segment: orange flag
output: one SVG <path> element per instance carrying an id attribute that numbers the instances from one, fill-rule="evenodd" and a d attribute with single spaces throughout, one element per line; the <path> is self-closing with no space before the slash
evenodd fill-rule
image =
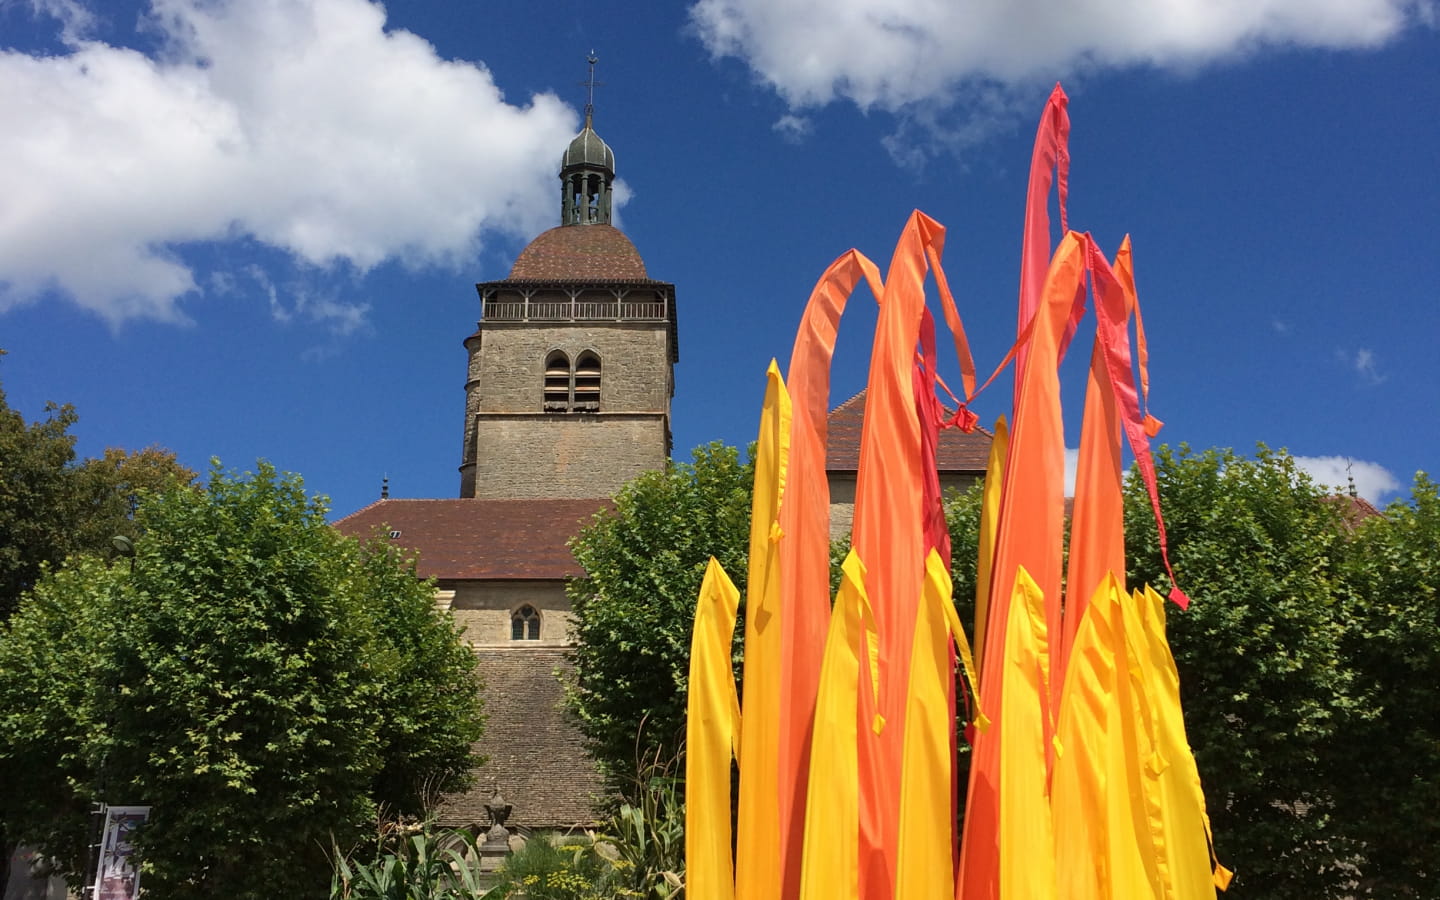
<path id="1" fill-rule="evenodd" d="M 1127 326 L 1131 311 L 1139 318 L 1128 236 L 1117 253 L 1116 264 L 1113 270 L 1091 241 L 1089 252 L 1092 281 L 1095 287 L 1098 325 L 1122 425 L 1135 458 L 1136 467 L 1147 490 L 1156 524 L 1161 558 L 1172 583 L 1169 598 L 1183 609 L 1188 605 L 1189 599 L 1178 585 L 1168 557 L 1168 537 L 1160 506 L 1155 468 L 1150 449 L 1150 439 L 1160 428 L 1160 421 L 1143 413 L 1136 388 Z M 1141 351 L 1141 380 L 1148 394 L 1148 378 L 1142 340 Z"/>
<path id="2" fill-rule="evenodd" d="M 1101 587 L 1108 574 L 1126 572 L 1125 561 L 1120 420 L 1100 335 L 1098 331 L 1092 348 L 1076 473 L 1064 613 L 1064 626 L 1056 647 L 1054 700 L 1057 704 L 1074 638 L 1089 598 Z"/>
<path id="3" fill-rule="evenodd" d="M 943 246 L 944 228 L 917 211 L 911 215 L 897 245 L 886 277 L 872 351 L 857 478 L 853 546 L 869 568 L 867 587 L 875 610 L 880 636 L 879 713 L 893 722 L 880 734 L 860 731 L 861 864 L 862 894 L 869 900 L 888 900 L 894 886 L 905 694 L 908 683 L 910 642 L 923 579 L 923 491 L 920 426 L 915 407 L 912 368 L 923 312 L 927 249 Z"/>
<path id="4" fill-rule="evenodd" d="M 756 451 L 746 603 L 745 655 L 743 673 L 743 721 L 736 851 L 736 890 L 739 897 L 749 900 L 778 897 L 781 888 L 778 761 L 779 757 L 781 663 L 782 649 L 779 543 L 782 537 L 777 518 L 786 482 L 792 405 L 775 361 L 767 369 L 767 387 Z"/>
<path id="5" fill-rule="evenodd" d="M 734 864 L 731 853 L 731 756 L 739 738 L 740 714 L 732 666 L 732 642 L 739 601 L 738 590 L 716 560 L 711 557 L 702 582 L 692 636 L 688 687 L 686 737 L 686 891 L 691 900 L 734 900 Z"/>
<path id="6" fill-rule="evenodd" d="M 793 402 L 786 492 L 779 509 L 781 594 L 784 611 L 781 617 L 782 649 L 778 752 L 780 856 L 783 898 L 790 900 L 798 895 L 812 727 L 828 624 L 831 618 L 829 591 L 830 542 L 829 525 L 829 487 L 825 472 L 826 432 L 831 364 L 839 322 L 850 294 L 863 276 L 877 297 L 881 291 L 880 273 L 871 261 L 853 249 L 839 257 L 819 279 L 806 306 L 795 341 L 786 381 Z"/>
<path id="7" fill-rule="evenodd" d="M 984 646 L 1000 647 L 1010 630 L 1012 598 L 1022 596 L 1015 588 L 1022 567 L 1045 608 L 1046 634 L 1060 634 L 1061 553 L 1063 537 L 1064 449 L 1057 370 L 1059 345 L 1083 285 L 1086 259 L 1084 237 L 1071 232 L 1066 235 L 1054 257 L 1030 334 L 1030 351 L 1018 374 L 1020 400 L 1014 411 L 1000 504 Z M 961 879 L 956 895 L 964 900 L 994 900 L 999 897 L 1001 760 L 1012 752 L 1029 753 L 1019 735 L 1012 745 L 1001 699 L 1008 670 L 1005 653 L 985 652 L 980 674 L 981 708 L 1001 711 L 989 732 L 978 735 L 974 746 L 962 846 Z M 1040 748 L 1047 747 L 1051 733 L 1051 706 L 1048 688 L 1036 713 L 1042 729 Z"/>

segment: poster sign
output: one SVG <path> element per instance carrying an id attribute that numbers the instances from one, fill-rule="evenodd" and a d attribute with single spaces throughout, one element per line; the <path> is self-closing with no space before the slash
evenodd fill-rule
<path id="1" fill-rule="evenodd" d="M 92 900 L 136 900 L 139 896 L 139 866 L 135 854 L 134 838 L 136 830 L 149 818 L 149 806 L 106 806 L 103 810 L 103 825 L 97 874 Z"/>

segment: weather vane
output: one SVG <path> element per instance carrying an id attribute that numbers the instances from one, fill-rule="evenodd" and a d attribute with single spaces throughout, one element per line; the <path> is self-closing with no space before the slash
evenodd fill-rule
<path id="1" fill-rule="evenodd" d="M 594 77 L 595 67 L 598 62 L 598 58 L 592 50 L 586 59 L 589 65 L 589 76 L 587 81 L 580 83 L 587 88 L 587 102 L 585 108 L 586 125 L 590 126 L 593 115 L 594 103 L 594 89 L 605 84 L 601 82 L 597 82 Z"/>

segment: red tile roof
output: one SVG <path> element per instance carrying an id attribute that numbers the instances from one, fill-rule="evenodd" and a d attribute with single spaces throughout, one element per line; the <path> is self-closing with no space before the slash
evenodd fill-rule
<path id="1" fill-rule="evenodd" d="M 344 534 L 365 538 L 378 529 L 400 533 L 391 540 L 417 554 L 419 576 L 448 580 L 489 579 L 561 579 L 584 574 L 566 544 L 597 511 L 612 507 L 610 499 L 548 500 L 400 499 L 381 500 L 333 523 Z"/>
<path id="2" fill-rule="evenodd" d="M 866 391 L 861 391 L 831 412 L 827 418 L 828 440 L 826 463 L 826 471 L 857 471 L 866 399 Z M 941 430 L 937 450 L 937 467 L 940 472 L 964 472 L 982 475 L 986 469 L 993 434 L 978 425 L 969 435 L 956 428 Z"/>
<path id="3" fill-rule="evenodd" d="M 634 245 L 622 232 L 610 225 L 560 225 L 539 235 L 520 252 L 509 274 L 509 280 L 602 280 L 643 281 L 648 279 L 644 262 Z"/>
<path id="4" fill-rule="evenodd" d="M 1384 514 L 1365 498 L 1358 496 L 1340 495 L 1328 495 L 1325 500 L 1337 508 L 1344 524 L 1351 530 L 1358 528 L 1364 522 L 1372 518 L 1383 517 Z"/>

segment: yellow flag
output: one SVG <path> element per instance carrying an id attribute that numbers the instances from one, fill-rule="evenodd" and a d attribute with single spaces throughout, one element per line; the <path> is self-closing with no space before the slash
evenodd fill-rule
<path id="1" fill-rule="evenodd" d="M 687 708 L 686 761 L 686 891 L 691 900 L 731 900 L 735 896 L 731 840 L 731 756 L 739 732 L 740 714 L 732 666 L 732 643 L 739 598 L 738 590 L 713 556 L 707 567 L 701 587 L 692 637 Z"/>
<path id="2" fill-rule="evenodd" d="M 1142 661 L 1134 657 L 1127 646 L 1125 609 L 1129 599 L 1114 573 L 1108 573 L 1085 608 L 1077 629 L 1061 696 L 1052 787 L 1052 808 L 1056 842 L 1056 878 L 1066 897 L 1081 900 L 1142 900 L 1156 897 L 1156 849 L 1148 826 L 1152 809 L 1146 766 L 1154 755 L 1153 733 L 1147 725 L 1146 699 L 1131 674 L 1143 671 Z"/>
<path id="3" fill-rule="evenodd" d="M 777 519 L 786 479 L 791 422 L 791 403 L 777 364 L 772 360 L 767 371 L 767 387 L 756 450 L 746 607 L 743 716 L 737 837 L 736 892 L 745 900 L 768 900 L 779 897 L 781 881 L 778 768 L 782 666 L 782 639 L 778 543 L 782 538 Z"/>
<path id="4" fill-rule="evenodd" d="M 810 769 L 804 825 L 800 900 L 855 900 L 859 894 L 859 819 L 857 727 L 861 664 L 871 666 L 870 685 L 877 685 L 878 647 L 874 620 L 865 586 L 865 567 L 853 549 L 842 564 L 842 580 L 833 607 L 823 656 L 811 748 Z"/>
<path id="5" fill-rule="evenodd" d="M 1160 841 L 1164 848 L 1164 870 L 1162 877 L 1166 897 L 1172 900 L 1195 900 L 1215 897 L 1215 887 L 1226 888 L 1232 874 L 1214 858 L 1211 831 L 1197 767 L 1186 736 L 1180 701 L 1178 675 L 1165 633 L 1164 600 L 1147 585 L 1143 593 L 1135 592 L 1134 600 L 1149 653 L 1147 687 L 1154 712 L 1159 771 L 1157 777 L 1161 806 L 1164 812 Z"/>
<path id="6" fill-rule="evenodd" d="M 927 558 L 924 584 L 915 625 L 904 728 L 895 900 L 929 900 L 954 896 L 954 818 L 952 807 L 954 763 L 952 745 L 954 722 L 947 693 L 953 682 L 950 651 L 951 637 L 945 610 L 948 606 L 953 617 L 951 578 L 937 552 L 932 549 Z"/>
<path id="7" fill-rule="evenodd" d="M 998 896 L 1004 900 L 1053 900 L 1057 897 L 1052 822 L 1048 795 L 1044 737 L 1047 730 L 1049 663 L 1045 601 L 1042 592 L 1023 565 L 1017 568 L 1003 646 L 992 650 L 1003 651 L 999 710 L 1001 747 L 999 757 L 998 802 Z"/>
<path id="8" fill-rule="evenodd" d="M 1009 435 L 1006 419 L 1003 415 L 996 420 L 985 477 L 978 539 L 979 549 L 977 567 L 974 636 L 974 657 L 977 673 L 983 664 L 983 648 L 990 593 L 991 574 L 1003 482 L 1005 458 L 1008 451 Z"/>

